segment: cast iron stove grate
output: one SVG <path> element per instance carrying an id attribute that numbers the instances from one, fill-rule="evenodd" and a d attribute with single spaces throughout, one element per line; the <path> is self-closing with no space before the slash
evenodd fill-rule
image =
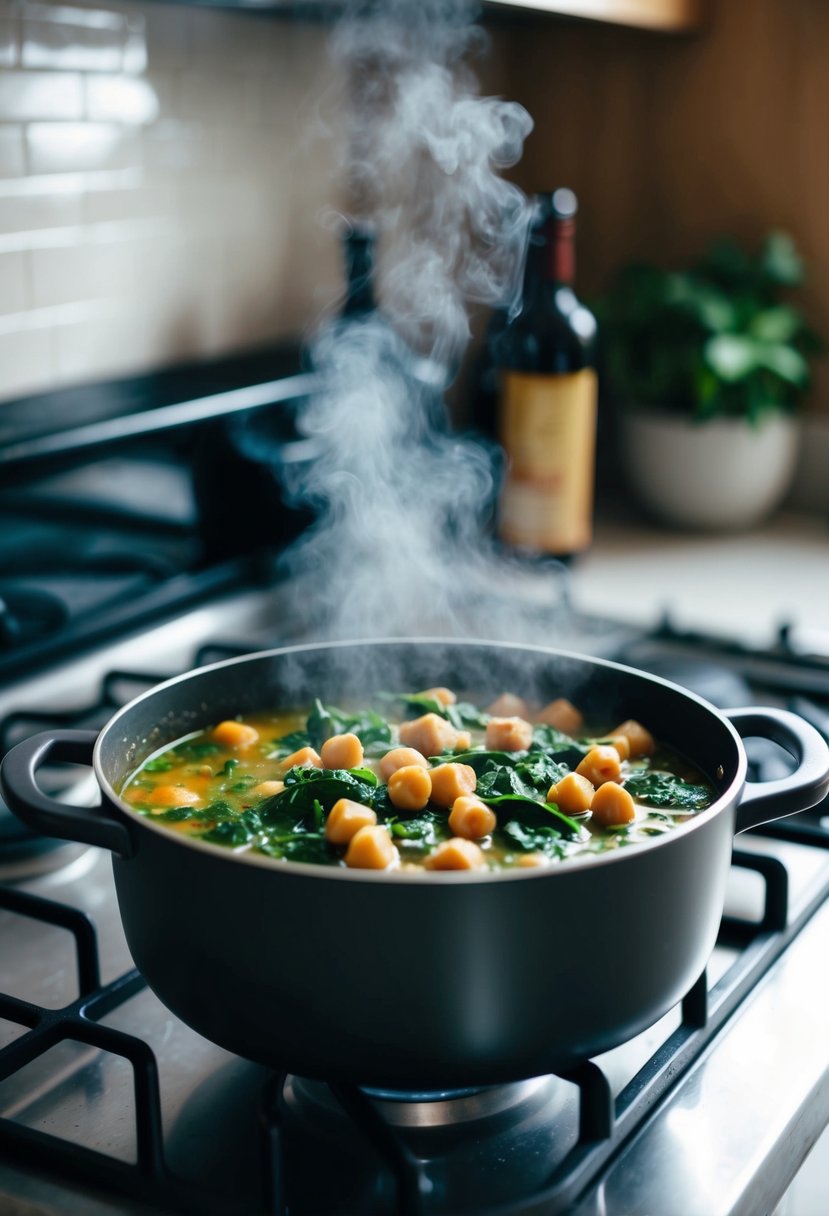
<path id="1" fill-rule="evenodd" d="M 237 1216 L 243 1211 L 303 1216 L 302 1188 L 292 1176 L 290 1107 L 285 1095 L 293 1079 L 276 1073 L 268 1077 L 259 1094 L 260 1168 L 255 1205 L 248 1209 L 173 1173 L 168 1164 L 163 1130 L 158 1063 L 148 1042 L 100 1022 L 103 1017 L 141 992 L 146 982 L 133 968 L 102 985 L 95 924 L 85 911 L 6 886 L 0 886 L 0 907 L 15 916 L 33 919 L 57 930 L 69 930 L 74 941 L 78 996 L 58 1010 L 0 993 L 0 1016 L 26 1030 L 0 1052 L 0 1084 L 62 1040 L 73 1040 L 128 1060 L 132 1070 L 136 1144 L 134 1161 L 124 1161 L 5 1117 L 0 1120 L 0 1139 L 6 1159 L 151 1204 L 163 1211 L 221 1216 Z M 778 859 L 735 850 L 733 864 L 760 873 L 765 890 L 763 915 L 758 923 L 724 917 L 720 940 L 740 948 L 735 960 L 709 991 L 704 973 L 681 1002 L 682 1022 L 613 1101 L 609 1079 L 598 1064 L 589 1060 L 562 1079 L 578 1088 L 578 1132 L 576 1142 L 530 1195 L 521 1193 L 519 1177 L 511 1213 L 552 1215 L 566 1211 L 597 1178 L 677 1081 L 685 1074 L 829 894 L 828 873 L 793 917 L 788 906 L 788 867 Z M 417 1157 L 406 1137 L 380 1115 L 371 1093 L 350 1085 L 330 1086 L 331 1092 L 385 1175 L 383 1206 L 347 1210 L 386 1211 L 408 1216 L 458 1209 L 434 1205 L 436 1192 L 429 1163 Z M 476 1203 L 472 1209 L 480 1214 L 508 1209 Z"/>

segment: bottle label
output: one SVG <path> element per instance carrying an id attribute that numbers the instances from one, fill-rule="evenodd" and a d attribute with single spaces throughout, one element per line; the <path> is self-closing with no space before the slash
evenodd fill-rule
<path id="1" fill-rule="evenodd" d="M 567 374 L 542 374 L 511 371 L 503 372 L 500 423 L 500 440 L 507 454 L 508 466 L 499 508 L 499 536 L 509 546 L 565 556 L 588 547 L 592 534 L 597 396 L 597 374 L 590 368 Z"/>

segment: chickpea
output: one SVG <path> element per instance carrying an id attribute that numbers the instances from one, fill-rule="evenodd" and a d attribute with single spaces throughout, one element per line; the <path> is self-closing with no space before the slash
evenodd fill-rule
<path id="1" fill-rule="evenodd" d="M 652 734 L 636 720 L 629 719 L 617 726 L 611 733 L 615 735 L 622 735 L 627 738 L 629 745 L 631 758 L 637 758 L 653 754 L 655 747 L 655 741 Z"/>
<path id="2" fill-rule="evenodd" d="M 527 703 L 524 699 L 510 692 L 503 692 L 487 708 L 487 712 L 496 717 L 527 717 L 529 711 Z"/>
<path id="3" fill-rule="evenodd" d="M 427 804 L 431 795 L 432 783 L 430 772 L 418 765 L 400 767 L 390 777 L 388 783 L 388 795 L 394 806 L 401 810 L 414 811 L 423 809 Z"/>
<path id="4" fill-rule="evenodd" d="M 475 771 L 470 765 L 453 762 L 437 765 L 430 770 L 431 784 L 431 800 L 440 807 L 450 807 L 460 796 L 472 793 L 476 789 L 477 779 Z"/>
<path id="5" fill-rule="evenodd" d="M 607 781 L 596 790 L 592 805 L 592 816 L 594 821 L 604 827 L 620 825 L 632 822 L 636 817 L 635 803 L 629 792 L 622 786 L 613 781 Z"/>
<path id="6" fill-rule="evenodd" d="M 396 770 L 405 766 L 418 765 L 428 770 L 428 760 L 418 751 L 410 747 L 399 747 L 391 750 L 382 757 L 379 763 L 379 770 L 381 778 L 387 782 L 391 776 Z"/>
<path id="7" fill-rule="evenodd" d="M 583 725 L 583 715 L 571 702 L 563 698 L 558 698 L 548 703 L 536 716 L 536 721 L 551 726 L 555 729 L 571 736 L 576 735 L 581 729 Z"/>
<path id="8" fill-rule="evenodd" d="M 621 760 L 624 761 L 630 758 L 630 743 L 626 735 L 619 734 L 615 734 L 608 737 L 608 743 L 616 749 L 619 754 Z"/>
<path id="9" fill-rule="evenodd" d="M 479 840 L 488 835 L 495 829 L 497 822 L 495 812 L 479 799 L 471 795 L 461 795 L 454 801 L 448 820 L 449 827 L 455 836 L 470 840 Z"/>
<path id="10" fill-rule="evenodd" d="M 426 859 L 424 863 L 425 868 L 432 870 L 465 870 L 481 868 L 485 863 L 484 855 L 478 845 L 471 841 L 463 838 L 455 837 L 438 845 Z"/>
<path id="11" fill-rule="evenodd" d="M 452 749 L 456 744 L 458 732 L 449 721 L 434 713 L 428 713 L 416 719 L 401 724 L 399 728 L 399 736 L 401 744 L 415 748 L 426 757 L 439 754 Z"/>
<path id="12" fill-rule="evenodd" d="M 347 733 L 332 736 L 323 743 L 320 752 L 322 766 L 327 769 L 351 769 L 360 767 L 364 760 L 364 753 L 362 744 L 358 736 L 352 733 Z"/>
<path id="13" fill-rule="evenodd" d="M 614 781 L 621 775 L 621 761 L 618 751 L 611 745 L 596 745 L 590 749 L 576 768 L 575 772 L 587 778 L 597 788 L 607 781 Z"/>
<path id="14" fill-rule="evenodd" d="M 424 690 L 417 695 L 430 698 L 444 706 L 454 705 L 457 701 L 457 696 L 453 691 L 445 687 L 439 686 Z"/>
<path id="15" fill-rule="evenodd" d="M 232 720 L 225 720 L 218 724 L 211 733 L 211 738 L 224 746 L 241 749 L 246 749 L 258 741 L 259 733 L 254 727 Z"/>
<path id="16" fill-rule="evenodd" d="M 486 749 L 510 751 L 526 750 L 532 742 L 533 734 L 532 724 L 520 717 L 494 717 L 487 723 L 485 738 Z"/>
<path id="17" fill-rule="evenodd" d="M 322 762 L 320 757 L 316 750 L 308 746 L 305 746 L 292 753 L 288 756 L 279 761 L 279 769 L 284 772 L 293 767 L 298 766 L 310 766 L 322 768 Z"/>
<path id="18" fill-rule="evenodd" d="M 191 790 L 180 786 L 168 785 L 158 785 L 145 796 L 144 800 L 150 803 L 154 806 L 166 808 L 179 807 L 193 805 L 201 801 L 200 795 Z"/>
<path id="19" fill-rule="evenodd" d="M 557 783 L 551 786 L 547 794 L 547 801 L 556 804 L 563 813 L 573 815 L 582 814 L 590 809 L 595 793 L 594 785 L 586 776 L 574 772 L 568 774 Z"/>
<path id="20" fill-rule="evenodd" d="M 282 792 L 285 788 L 285 783 L 278 780 L 265 780 L 250 789 L 250 793 L 259 797 L 272 797 Z"/>
<path id="21" fill-rule="evenodd" d="M 377 819 L 375 812 L 370 808 L 347 798 L 341 798 L 334 805 L 328 815 L 325 827 L 325 836 L 330 843 L 338 845 L 348 844 L 362 827 L 376 825 Z"/>
<path id="22" fill-rule="evenodd" d="M 523 868 L 542 868 L 550 865 L 550 860 L 544 853 L 536 851 L 522 854 L 516 856 L 515 861 L 516 866 Z"/>
<path id="23" fill-rule="evenodd" d="M 374 869 L 389 869 L 399 865 L 399 851 L 393 843 L 388 830 L 384 825 L 367 825 L 360 828 L 351 839 L 344 858 L 346 865 L 351 868 Z"/>

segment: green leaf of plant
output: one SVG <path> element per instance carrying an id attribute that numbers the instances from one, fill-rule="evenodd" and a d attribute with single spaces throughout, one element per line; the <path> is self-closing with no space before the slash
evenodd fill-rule
<path id="1" fill-rule="evenodd" d="M 761 342 L 774 344 L 791 342 L 804 327 L 803 319 L 799 311 L 787 304 L 760 311 L 750 322 L 749 329 L 752 336 Z"/>
<path id="2" fill-rule="evenodd" d="M 805 358 L 793 347 L 780 344 L 762 348 L 758 353 L 758 363 L 788 383 L 798 387 L 802 387 L 809 383 L 809 369 Z"/>
<path id="3" fill-rule="evenodd" d="M 750 336 L 738 334 L 719 334 L 709 339 L 705 344 L 703 352 L 705 361 L 717 376 L 730 384 L 744 379 L 760 366 L 758 355 L 758 344 Z"/>
<path id="4" fill-rule="evenodd" d="M 771 284 L 793 287 L 801 284 L 804 277 L 804 265 L 797 251 L 795 243 L 790 234 L 782 231 L 777 231 L 770 234 L 766 241 L 760 257 L 760 268 L 763 275 Z"/>

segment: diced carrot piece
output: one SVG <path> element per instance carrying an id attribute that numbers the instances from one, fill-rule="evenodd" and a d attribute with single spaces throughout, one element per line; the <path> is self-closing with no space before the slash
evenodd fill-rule
<path id="1" fill-rule="evenodd" d="M 359 767 L 363 764 L 364 756 L 363 746 L 358 736 L 350 732 L 330 737 L 324 742 L 320 750 L 320 756 L 324 769 L 350 769 Z"/>
<path id="2" fill-rule="evenodd" d="M 448 820 L 449 827 L 455 836 L 470 840 L 478 840 L 490 834 L 498 824 L 495 812 L 484 803 L 473 795 L 461 795 L 454 801 Z"/>
<path id="3" fill-rule="evenodd" d="M 564 698 L 558 698 L 547 704 L 536 716 L 536 721 L 550 726 L 566 734 L 573 736 L 577 734 L 583 726 L 584 719 L 580 711 L 568 700 Z"/>
<path id="4" fill-rule="evenodd" d="M 581 814 L 590 809 L 595 792 L 592 782 L 585 776 L 577 772 L 573 772 L 568 774 L 557 783 L 551 786 L 547 794 L 547 801 L 556 804 L 563 813 L 571 815 Z"/>
<path id="5" fill-rule="evenodd" d="M 428 713 L 418 718 L 401 724 L 399 728 L 399 736 L 401 744 L 414 748 L 427 757 L 440 754 L 455 747 L 458 733 L 449 721 L 434 713 Z"/>
<path id="6" fill-rule="evenodd" d="M 439 686 L 423 690 L 419 695 L 424 697 L 428 697 L 444 706 L 452 705 L 457 702 L 457 696 L 453 691 L 445 687 Z"/>
<path id="7" fill-rule="evenodd" d="M 483 852 L 474 842 L 458 837 L 454 837 L 441 843 L 427 857 L 424 864 L 427 869 L 439 871 L 444 870 L 468 870 L 482 867 L 485 863 Z"/>
<path id="8" fill-rule="evenodd" d="M 321 758 L 314 748 L 309 746 L 305 746 L 292 753 L 288 756 L 279 761 L 279 767 L 282 772 L 287 772 L 290 768 L 298 766 L 311 766 L 319 768 L 323 767 Z"/>
<path id="9" fill-rule="evenodd" d="M 181 807 L 195 804 L 201 801 L 200 796 L 194 791 L 181 786 L 165 785 L 158 785 L 151 791 L 147 791 L 143 800 L 155 806 L 170 807 Z"/>
<path id="10" fill-rule="evenodd" d="M 486 749 L 511 751 L 526 750 L 532 742 L 533 730 L 531 723 L 520 717 L 494 717 L 487 723 L 485 738 Z"/>
<path id="11" fill-rule="evenodd" d="M 629 792 L 622 786 L 613 781 L 607 781 L 596 790 L 591 808 L 593 820 L 602 826 L 617 826 L 632 822 L 636 817 L 635 803 Z"/>
<path id="12" fill-rule="evenodd" d="M 410 811 L 421 810 L 427 805 L 431 794 L 432 784 L 430 772 L 418 765 L 400 767 L 390 777 L 388 783 L 388 796 L 395 807 L 402 810 Z"/>
<path id="13" fill-rule="evenodd" d="M 352 868 L 373 869 L 388 869 L 399 865 L 399 853 L 392 841 L 388 829 L 383 825 L 366 825 L 358 830 L 349 843 L 344 859 L 347 866 Z"/>
<path id="14" fill-rule="evenodd" d="M 629 719 L 617 726 L 610 734 L 615 735 L 623 735 L 628 739 L 631 758 L 637 758 L 653 754 L 655 747 L 655 737 L 642 724 L 635 720 Z"/>
<path id="15" fill-rule="evenodd" d="M 614 781 L 621 775 L 621 760 L 617 749 L 610 745 L 596 745 L 588 751 L 582 760 L 577 766 L 575 772 L 585 777 L 597 788 L 607 781 Z"/>
<path id="16" fill-rule="evenodd" d="M 398 747 L 390 750 L 382 757 L 379 763 L 380 776 L 387 782 L 391 776 L 397 769 L 407 766 L 418 765 L 426 769 L 429 767 L 428 760 L 416 749 L 409 747 Z"/>
<path id="17" fill-rule="evenodd" d="M 476 787 L 477 779 L 475 771 L 470 765 L 454 762 L 448 762 L 430 769 L 431 785 L 431 800 L 440 807 L 450 807 L 460 796 L 472 793 Z"/>
<path id="18" fill-rule="evenodd" d="M 347 798 L 341 798 L 333 806 L 326 819 L 325 832 L 326 839 L 331 843 L 337 845 L 348 844 L 361 828 L 377 824 L 377 818 L 374 810 Z"/>
<path id="19" fill-rule="evenodd" d="M 527 717 L 529 712 L 527 702 L 519 696 L 510 692 L 503 692 L 487 708 L 487 712 L 496 717 Z"/>
<path id="20" fill-rule="evenodd" d="M 225 720 L 218 724 L 212 731 L 210 736 L 212 740 L 224 746 L 241 749 L 248 748 L 259 740 L 259 732 L 253 727 L 234 720 Z"/>

